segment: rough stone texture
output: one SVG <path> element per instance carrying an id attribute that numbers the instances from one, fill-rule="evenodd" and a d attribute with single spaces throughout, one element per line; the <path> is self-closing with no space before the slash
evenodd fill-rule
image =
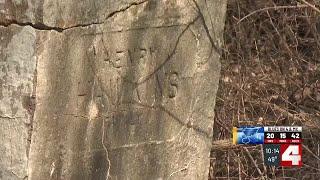
<path id="1" fill-rule="evenodd" d="M 24 178 L 27 174 L 27 156 L 29 149 L 29 145 L 28 141 L 33 108 L 32 99 L 34 75 L 36 67 L 36 60 L 34 54 L 34 46 L 36 41 L 35 30 L 29 26 L 23 27 L 12 26 L 9 28 L 0 27 L 0 37 L 1 41 L 0 46 L 0 109 L 0 172 L 0 180 L 2 175 L 7 179 Z"/>
<path id="2" fill-rule="evenodd" d="M 208 172 L 215 99 L 220 71 L 219 56 L 219 48 L 221 44 L 226 6 L 226 1 L 160 0 L 139 1 L 125 0 L 121 1 L 111 0 L 99 1 L 87 0 L 80 3 L 74 0 L 62 1 L 40 1 L 24 0 L 0 1 L 0 15 L 1 33 L 10 35 L 3 36 L 9 40 L 1 42 L 1 47 L 13 47 L 6 51 L 4 65 L 10 64 L 10 60 L 27 67 L 19 81 L 11 82 L 15 86 L 27 83 L 31 87 L 19 92 L 16 97 L 9 93 L 13 90 L 2 87 L 2 92 L 7 93 L 5 100 L 1 101 L 0 106 L 5 113 L 0 125 L 2 136 L 7 145 L 0 145 L 0 150 L 4 149 L 4 158 L 12 158 L 12 150 L 16 151 L 15 158 L 24 163 L 13 162 L 8 159 L 0 167 L 6 177 L 13 171 L 20 178 L 27 175 L 29 179 L 113 179 L 117 180 L 128 179 L 207 179 Z M 17 125 L 30 123 L 28 119 L 33 119 L 32 141 L 28 160 L 28 126 Z M 12 114 L 12 109 L 6 99 L 14 97 L 19 115 Z M 36 91 L 36 109 L 33 116 L 32 106 L 26 110 L 26 102 L 32 105 L 32 93 Z M 16 128 L 24 129 L 14 133 L 13 138 L 6 137 Z M 10 71 L 11 77 L 19 77 Z M 4 85 L 12 85 L 6 81 Z M 20 27 L 8 24 L 18 24 Z M 28 162 L 28 174 L 26 166 Z"/>

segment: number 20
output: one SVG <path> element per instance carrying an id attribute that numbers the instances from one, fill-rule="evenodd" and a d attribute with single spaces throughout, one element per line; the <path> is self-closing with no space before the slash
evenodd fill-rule
<path id="1" fill-rule="evenodd" d="M 265 138 L 270 139 L 274 138 L 274 133 L 267 133 L 267 137 Z"/>

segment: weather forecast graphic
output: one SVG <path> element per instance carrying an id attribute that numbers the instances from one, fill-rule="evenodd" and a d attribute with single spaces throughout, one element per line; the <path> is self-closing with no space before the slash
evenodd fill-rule
<path id="1" fill-rule="evenodd" d="M 233 127 L 233 144 L 241 144 L 250 145 L 263 144 L 264 154 L 264 161 L 266 165 L 275 166 L 302 166 L 302 145 L 301 147 L 302 139 L 302 127 L 294 126 L 268 126 L 264 127 L 246 126 L 240 127 Z"/>
<path id="2" fill-rule="evenodd" d="M 233 130 L 233 143 L 236 144 L 263 144 L 264 140 L 264 131 L 263 127 L 247 127 L 243 126 L 245 127 L 238 127 L 240 128 L 234 127 Z"/>

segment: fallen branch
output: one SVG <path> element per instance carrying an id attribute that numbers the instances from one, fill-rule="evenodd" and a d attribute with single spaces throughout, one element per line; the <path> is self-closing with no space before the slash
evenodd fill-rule
<path id="1" fill-rule="evenodd" d="M 282 6 L 268 7 L 256 10 L 250 13 L 239 20 L 237 24 L 238 24 L 249 17 L 257 13 L 270 10 L 288 9 L 304 8 L 311 7 L 308 5 L 297 5 L 295 6 Z"/>
<path id="2" fill-rule="evenodd" d="M 316 6 L 304 0 L 299 0 L 302 2 L 307 5 L 307 6 L 311 8 L 320 14 L 320 10 L 316 7 L 314 7 Z"/>

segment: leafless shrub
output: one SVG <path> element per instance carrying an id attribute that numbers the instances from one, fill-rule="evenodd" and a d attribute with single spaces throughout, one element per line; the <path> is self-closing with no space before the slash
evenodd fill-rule
<path id="1" fill-rule="evenodd" d="M 319 1 L 313 0 L 308 1 L 302 0 L 298 1 L 294 0 L 230 0 L 228 6 L 225 34 L 224 52 L 222 60 L 222 71 L 215 113 L 214 144 L 224 139 L 232 139 L 231 130 L 232 126 L 245 125 L 303 125 L 304 148 L 303 153 L 303 168 L 274 168 L 264 166 L 261 146 L 243 147 L 243 146 L 220 148 L 212 148 L 212 160 L 220 163 L 212 164 L 209 179 L 273 179 L 278 178 L 311 179 L 320 174 L 319 147 L 320 131 L 320 20 Z"/>

